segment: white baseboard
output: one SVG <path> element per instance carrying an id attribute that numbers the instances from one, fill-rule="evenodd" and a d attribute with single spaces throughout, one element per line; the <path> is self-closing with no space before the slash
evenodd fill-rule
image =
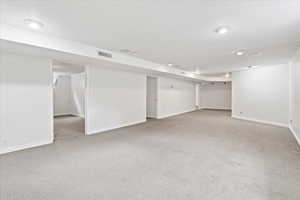
<path id="1" fill-rule="evenodd" d="M 69 115 L 76 116 L 81 118 L 85 118 L 85 116 L 81 114 L 73 113 L 72 113 Z"/>
<path id="2" fill-rule="evenodd" d="M 230 111 L 233 109 L 229 108 L 221 108 L 207 107 L 199 107 L 198 110 L 206 110 L 204 109 L 211 110 L 215 110 L 226 111 Z"/>
<path id="3" fill-rule="evenodd" d="M 60 113 L 58 114 L 54 114 L 54 118 L 55 117 L 65 116 L 72 115 L 72 113 Z"/>
<path id="4" fill-rule="evenodd" d="M 119 125 L 108 128 L 105 128 L 91 131 L 87 131 L 87 135 L 92 135 L 104 132 L 109 131 L 116 129 L 130 126 L 139 124 L 144 123 L 146 122 L 146 118 L 145 120 L 137 121 L 128 123 L 124 123 Z"/>
<path id="5" fill-rule="evenodd" d="M 1 149 L 0 150 L 0 155 L 3 154 L 9 153 L 11 152 L 23 150 L 27 149 L 41 146 L 46 145 L 53 143 L 53 140 L 46 140 L 48 141 L 43 141 L 35 143 L 21 144 L 23 145 L 14 146 Z"/>
<path id="6" fill-rule="evenodd" d="M 83 118 L 86 116 L 80 114 L 74 113 L 61 113 L 59 114 L 54 114 L 54 117 L 68 116 L 77 116 Z"/>
<path id="7" fill-rule="evenodd" d="M 275 122 L 263 120 L 259 120 L 257 119 L 244 117 L 233 115 L 232 114 L 232 118 L 243 120 L 245 120 L 259 123 L 271 125 L 276 126 L 282 127 L 289 128 L 289 125 L 287 124 Z"/>
<path id="8" fill-rule="evenodd" d="M 293 128 L 291 124 L 290 123 L 289 128 L 296 140 L 299 146 L 300 146 L 300 139 L 296 133 L 296 132 Z"/>
<path id="9" fill-rule="evenodd" d="M 158 116 L 157 119 L 162 119 L 174 116 L 187 113 L 190 112 L 196 111 L 198 109 L 194 108 L 192 109 L 190 109 L 182 112 L 178 112 L 170 114 Z"/>

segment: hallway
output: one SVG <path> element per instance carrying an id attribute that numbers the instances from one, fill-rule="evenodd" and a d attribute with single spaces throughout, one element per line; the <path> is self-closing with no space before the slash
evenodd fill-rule
<path id="1" fill-rule="evenodd" d="M 66 116 L 54 117 L 54 131 L 55 141 L 60 140 L 74 138 L 80 137 L 85 135 L 84 130 L 84 119 L 76 116 L 73 116 L 69 115 L 71 116 Z"/>

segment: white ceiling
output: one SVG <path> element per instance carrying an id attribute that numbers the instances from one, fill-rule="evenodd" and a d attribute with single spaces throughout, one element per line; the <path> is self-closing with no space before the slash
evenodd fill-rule
<path id="1" fill-rule="evenodd" d="M 83 1 L 73 0 L 53 0 L 49 1 L 33 0 L 1 0 L 0 10 L 1 22 L 23 28 L 27 28 L 23 19 L 30 18 L 43 22 L 45 26 L 40 32 L 44 34 L 51 35 L 92 45 L 101 48 L 118 51 L 120 49 L 129 49 L 137 52 L 136 56 L 162 64 L 172 63 L 180 65 L 184 69 L 193 71 L 197 70 L 216 73 L 230 71 L 250 65 L 268 65 L 286 63 L 300 45 L 300 0 L 180 0 L 163 0 L 159 1 L 141 0 L 129 0 L 125 1 L 117 0 L 87 0 Z M 230 32 L 226 35 L 217 35 L 213 30 L 222 25 L 230 27 Z M 238 57 L 233 54 L 238 50 L 246 50 L 250 55 Z"/>

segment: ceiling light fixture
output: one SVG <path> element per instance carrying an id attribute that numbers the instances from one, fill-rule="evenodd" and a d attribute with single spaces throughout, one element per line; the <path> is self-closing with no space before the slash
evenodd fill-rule
<path id="1" fill-rule="evenodd" d="M 214 31 L 218 34 L 223 35 L 228 33 L 229 32 L 229 28 L 227 27 L 221 26 L 223 27 L 219 27 Z"/>
<path id="2" fill-rule="evenodd" d="M 37 30 L 43 28 L 44 26 L 44 24 L 38 21 L 31 19 L 25 19 L 24 22 L 29 28 Z"/>
<path id="3" fill-rule="evenodd" d="M 230 76 L 230 73 L 226 73 L 225 76 L 227 78 L 231 77 Z"/>
<path id="4" fill-rule="evenodd" d="M 169 63 L 168 66 L 171 67 L 174 65 L 171 63 Z"/>
<path id="5" fill-rule="evenodd" d="M 237 51 L 236 54 L 237 56 L 241 56 L 244 55 L 244 51 Z"/>

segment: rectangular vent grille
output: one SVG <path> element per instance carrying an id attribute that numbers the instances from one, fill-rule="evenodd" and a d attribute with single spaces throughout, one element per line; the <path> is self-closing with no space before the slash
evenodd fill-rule
<path id="1" fill-rule="evenodd" d="M 98 51 L 98 55 L 101 56 L 109 58 L 112 58 L 112 54 L 106 52 L 100 51 Z"/>

